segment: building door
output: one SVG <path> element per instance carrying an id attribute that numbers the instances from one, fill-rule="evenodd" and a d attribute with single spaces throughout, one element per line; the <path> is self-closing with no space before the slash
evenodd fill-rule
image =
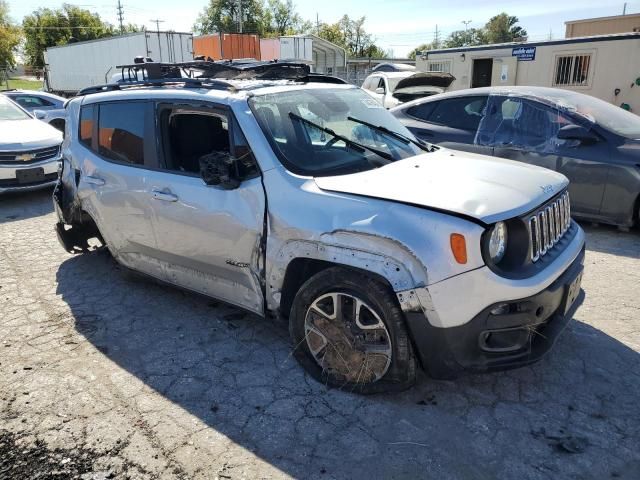
<path id="1" fill-rule="evenodd" d="M 473 66 L 472 81 L 471 88 L 474 88 L 491 86 L 492 73 L 493 67 L 493 59 L 473 59 Z"/>

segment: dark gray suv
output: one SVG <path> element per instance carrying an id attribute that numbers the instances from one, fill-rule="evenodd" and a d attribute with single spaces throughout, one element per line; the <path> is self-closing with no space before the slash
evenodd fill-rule
<path id="1" fill-rule="evenodd" d="M 414 134 L 425 141 L 455 149 L 502 157 L 548 168 L 564 174 L 570 181 L 570 192 L 574 216 L 627 228 L 638 222 L 640 201 L 640 117 L 596 98 L 570 91 L 539 87 L 491 87 L 456 91 L 403 104 L 391 111 Z"/>

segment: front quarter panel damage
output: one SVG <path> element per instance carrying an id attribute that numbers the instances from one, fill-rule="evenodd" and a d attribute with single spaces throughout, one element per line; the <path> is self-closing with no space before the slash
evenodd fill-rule
<path id="1" fill-rule="evenodd" d="M 285 171 L 275 169 L 265 173 L 265 182 L 269 198 L 269 236 L 267 250 L 266 298 L 269 310 L 278 310 L 284 293 L 289 296 L 288 292 L 283 292 L 288 266 L 297 259 L 310 259 L 359 269 L 373 273 L 385 279 L 396 293 L 424 287 L 448 277 L 481 267 L 483 263 L 479 249 L 479 238 L 484 229 L 478 225 L 456 217 L 394 202 L 324 191 L 318 188 L 314 181 L 294 176 Z M 469 262 L 465 265 L 456 265 L 450 251 L 449 237 L 452 232 L 464 233 L 469 240 Z M 405 302 L 404 298 L 399 300 L 403 308 L 420 308 Z"/>

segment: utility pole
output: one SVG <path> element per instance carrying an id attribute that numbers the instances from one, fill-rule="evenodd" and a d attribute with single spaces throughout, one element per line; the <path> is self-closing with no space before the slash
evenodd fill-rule
<path id="1" fill-rule="evenodd" d="M 439 48 L 440 42 L 440 38 L 439 34 L 438 25 L 436 24 L 435 28 L 433 45 L 435 49 Z"/>
<path id="2" fill-rule="evenodd" d="M 627 2 L 626 1 L 623 5 L 623 10 L 622 14 L 623 16 L 626 15 Z"/>
<path id="3" fill-rule="evenodd" d="M 320 26 L 319 15 L 320 14 L 316 13 L 316 35 L 319 35 L 320 31 Z"/>
<path id="4" fill-rule="evenodd" d="M 469 38 L 468 31 L 468 24 L 469 24 L 473 21 L 471 20 L 466 20 L 461 22 L 462 23 L 465 25 L 465 29 L 464 44 L 465 46 L 471 43 Z"/>
<path id="5" fill-rule="evenodd" d="M 164 23 L 164 20 L 158 19 L 151 19 L 150 21 L 154 23 L 156 23 L 157 31 L 157 32 L 161 31 L 159 29 L 159 25 L 160 23 Z"/>
<path id="6" fill-rule="evenodd" d="M 242 0 L 238 0 L 238 25 L 239 33 L 243 33 L 243 19 L 242 4 Z"/>
<path id="7" fill-rule="evenodd" d="M 120 0 L 118 0 L 117 9 L 117 14 L 120 26 L 120 32 L 124 34 L 124 27 L 123 22 L 124 18 L 123 7 Z"/>

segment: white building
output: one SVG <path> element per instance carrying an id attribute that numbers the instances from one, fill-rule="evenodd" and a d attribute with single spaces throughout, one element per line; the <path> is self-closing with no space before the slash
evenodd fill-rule
<path id="1" fill-rule="evenodd" d="M 569 89 L 593 96 L 640 113 L 640 33 L 625 33 L 546 41 L 511 43 L 433 50 L 425 52 L 417 58 L 416 65 L 419 71 L 439 71 L 453 74 L 457 78 L 448 90 L 454 90 L 487 86 L 531 85 Z"/>

